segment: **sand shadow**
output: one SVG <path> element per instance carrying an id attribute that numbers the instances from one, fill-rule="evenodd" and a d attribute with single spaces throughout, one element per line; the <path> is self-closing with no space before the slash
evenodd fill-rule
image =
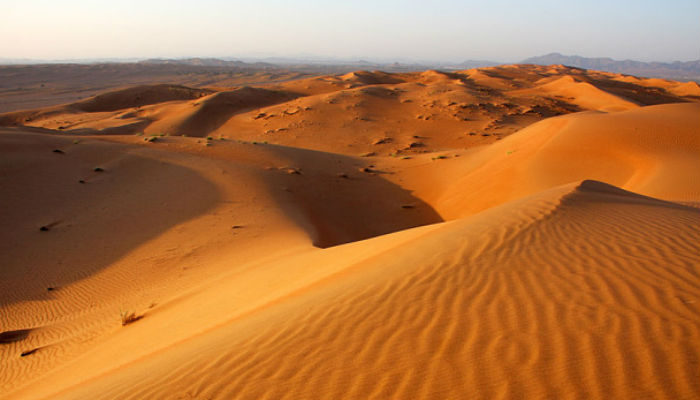
<path id="1" fill-rule="evenodd" d="M 442 217 L 427 203 L 416 197 L 409 191 L 385 178 L 391 174 L 380 167 L 373 167 L 371 174 L 365 171 L 366 161 L 355 157 L 298 148 L 285 148 L 284 154 L 289 157 L 290 161 L 303 172 L 299 175 L 282 174 L 287 189 L 278 203 L 308 234 L 314 247 L 325 248 L 366 239 L 415 227 L 443 222 Z M 283 146 L 268 145 L 272 151 Z"/>
<path id="2" fill-rule="evenodd" d="M 14 330 L 10 331 L 0 332 L 0 344 L 7 344 L 20 341 L 24 339 L 28 336 L 32 329 L 22 329 L 20 330 Z"/>
<path id="3" fill-rule="evenodd" d="M 234 90 L 216 93 L 202 100 L 200 105 L 196 111 L 185 119 L 181 125 L 177 127 L 177 134 L 186 134 L 192 136 L 202 137 L 219 128 L 235 115 L 243 113 L 259 108 L 284 103 L 301 96 L 292 92 L 272 90 L 245 86 Z"/>
<path id="4" fill-rule="evenodd" d="M 58 289 L 97 273 L 132 251 L 175 226 L 205 213 L 219 202 L 221 196 L 216 186 L 191 169 L 133 153 L 134 146 L 93 141 L 73 145 L 73 138 L 26 132 L 6 131 L 0 135 L 5 162 L 0 167 L 0 218 L 3 222 L 0 231 L 0 306 L 17 302 L 52 299 Z M 65 154 L 52 153 L 53 148 L 62 148 Z"/>

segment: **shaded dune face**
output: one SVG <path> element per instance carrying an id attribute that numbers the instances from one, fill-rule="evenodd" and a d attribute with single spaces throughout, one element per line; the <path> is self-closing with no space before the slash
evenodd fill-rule
<path id="1" fill-rule="evenodd" d="M 72 107 L 83 112 L 91 112 L 112 111 L 129 108 L 146 106 L 152 104 L 181 100 L 192 100 L 212 93 L 212 90 L 200 89 L 195 89 L 182 86 L 170 85 L 155 85 L 151 86 L 139 86 L 96 96 L 90 99 L 73 104 Z"/>
<path id="2" fill-rule="evenodd" d="M 0 176 L 3 195 L 0 201 L 6 226 L 0 232 L 0 263 L 4 266 L 2 271 L 0 304 L 51 299 L 50 287 L 62 287 L 96 273 L 113 263 L 128 252 L 176 225 L 207 211 L 220 199 L 217 188 L 192 170 L 139 155 L 122 145 L 102 143 L 88 143 L 74 144 L 72 139 L 21 134 L 2 135 L 3 159 Z M 189 187 L 189 193 L 182 193 L 180 184 Z"/>
<path id="3" fill-rule="evenodd" d="M 700 366 L 700 210 L 700 108 L 695 85 L 554 66 L 521 65 L 451 72 L 433 71 L 394 74 L 374 71 L 270 81 L 251 87 L 190 88 L 176 85 L 149 85 L 108 92 L 73 104 L 0 115 L 0 230 L 0 399 L 139 399 L 146 398 L 269 399 L 658 398 L 698 398 Z"/>
<path id="4" fill-rule="evenodd" d="M 231 91 L 217 93 L 206 99 L 202 99 L 202 105 L 193 113 L 186 118 L 174 134 L 182 134 L 193 133 L 197 136 L 204 136 L 214 131 L 236 114 L 254 109 L 287 101 L 296 97 L 294 94 L 285 92 L 244 87 Z"/>
<path id="5" fill-rule="evenodd" d="M 356 158 L 336 154 L 299 149 L 271 146 L 266 157 L 284 155 L 284 163 L 295 167 L 282 168 L 286 180 L 280 183 L 284 188 L 275 200 L 279 207 L 284 208 L 288 214 L 297 216 L 296 222 L 304 228 L 314 246 L 325 248 L 366 239 L 405 229 L 444 221 L 432 206 L 388 178 L 392 172 L 387 169 L 366 167 L 367 163 Z"/>

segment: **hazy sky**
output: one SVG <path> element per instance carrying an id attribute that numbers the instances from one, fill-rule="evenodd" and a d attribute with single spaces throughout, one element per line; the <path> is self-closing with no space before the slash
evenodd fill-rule
<path id="1" fill-rule="evenodd" d="M 388 61 L 401 60 L 461 61 L 468 59 L 485 59 L 504 62 L 518 61 L 528 57 L 552 52 L 651 61 L 691 60 L 700 58 L 700 0 L 600 0 L 578 1 L 555 0 L 411 1 L 375 0 L 335 1 L 301 0 L 292 1 L 270 0 L 227 1 L 221 0 L 90 0 L 0 0 L 0 58 L 26 58 L 49 59 L 131 57 L 237 57 L 297 56 L 304 55 Z"/>

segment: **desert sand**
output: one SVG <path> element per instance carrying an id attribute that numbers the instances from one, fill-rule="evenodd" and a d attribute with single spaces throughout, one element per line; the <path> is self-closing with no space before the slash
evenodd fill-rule
<path id="1" fill-rule="evenodd" d="M 254 85 L 190 87 L 176 81 L 114 88 L 77 102 L 0 114 L 0 399 L 643 399 L 700 399 L 700 89 L 699 85 L 556 66 L 513 65 L 453 72 L 392 73 L 357 71 L 346 74 L 266 78 Z"/>

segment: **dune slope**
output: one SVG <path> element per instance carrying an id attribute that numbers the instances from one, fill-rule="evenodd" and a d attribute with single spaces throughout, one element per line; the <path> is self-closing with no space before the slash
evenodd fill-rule
<path id="1" fill-rule="evenodd" d="M 698 304 L 699 214 L 698 210 L 639 196 L 598 182 L 586 181 L 561 187 L 484 212 L 469 219 L 452 222 L 408 236 L 402 233 L 334 248 L 327 252 L 370 251 L 367 257 L 315 283 L 214 330 L 69 389 L 53 398 L 129 398 L 190 396 L 200 398 L 465 398 L 693 398 L 698 392 Z M 142 326 L 132 326 L 144 333 L 152 329 L 144 319 Z"/>
<path id="2" fill-rule="evenodd" d="M 697 103 L 652 106 L 616 113 L 580 113 L 548 119 L 532 125 L 501 141 L 464 157 L 446 162 L 437 175 L 428 168 L 423 183 L 416 183 L 416 194 L 434 205 L 443 218 L 448 219 L 469 215 L 501 203 L 569 182 L 585 179 L 601 180 L 642 194 L 674 201 L 698 201 L 700 197 L 700 137 L 697 130 L 700 125 L 700 108 Z M 429 186 L 424 182 L 435 182 Z M 495 175 L 504 179 L 494 179 Z"/>

